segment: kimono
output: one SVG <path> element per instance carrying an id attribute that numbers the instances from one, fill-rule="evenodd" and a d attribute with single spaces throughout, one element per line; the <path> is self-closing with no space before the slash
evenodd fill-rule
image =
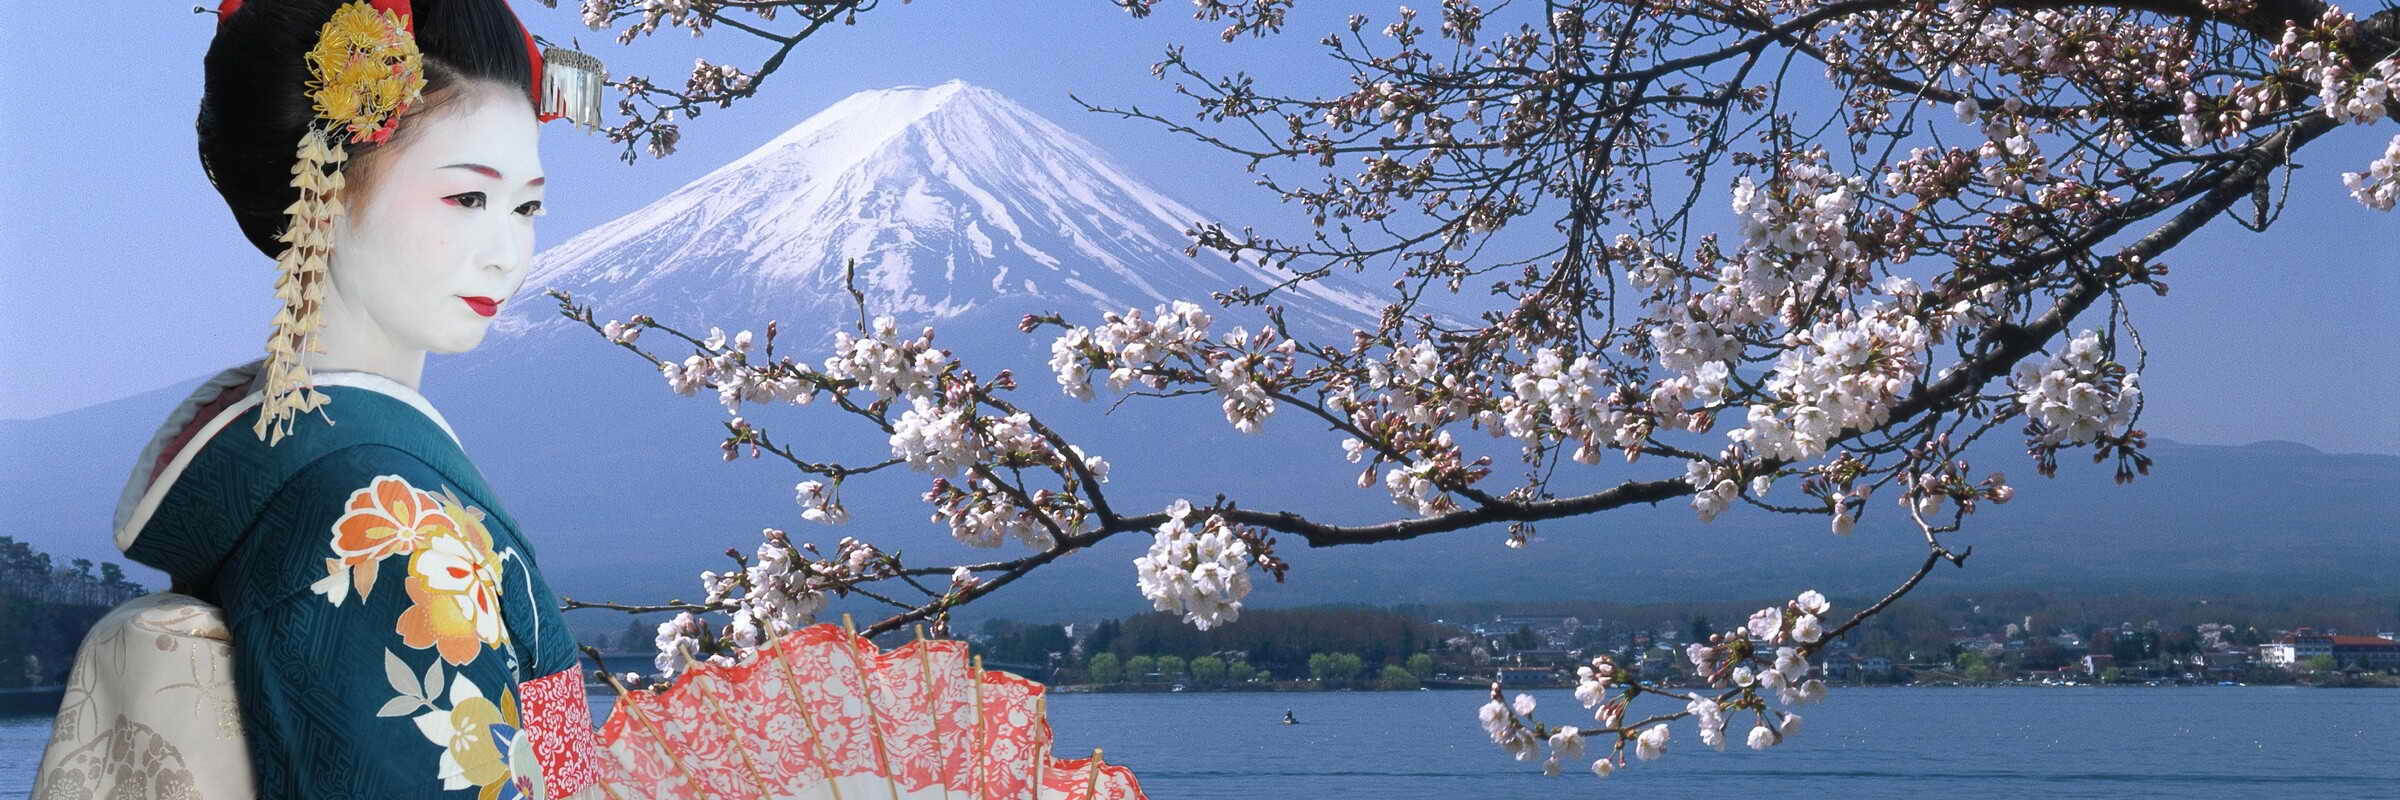
<path id="1" fill-rule="evenodd" d="M 317 372 L 314 384 L 331 399 L 324 416 L 307 414 L 272 448 L 253 434 L 259 402 L 255 362 L 214 377 L 179 408 L 145 450 L 119 506 L 117 543 L 132 560 L 166 571 L 177 590 L 221 611 L 230 651 L 232 692 L 257 796 L 278 798 L 563 797 L 595 783 L 594 738 L 573 640 L 536 565 L 536 553 L 465 454 L 445 420 L 420 394 L 392 380 L 364 372 Z"/>

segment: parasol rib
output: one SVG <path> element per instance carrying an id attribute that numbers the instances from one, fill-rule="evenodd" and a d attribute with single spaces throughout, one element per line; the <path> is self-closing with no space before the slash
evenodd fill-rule
<path id="1" fill-rule="evenodd" d="M 845 641 L 845 650 L 862 686 L 861 699 L 868 713 L 869 735 L 875 751 L 879 769 L 884 777 L 893 800 L 901 800 L 898 790 L 896 777 L 891 768 L 882 733 L 882 719 L 874 700 L 874 680 L 860 660 L 858 644 L 862 641 L 872 647 L 872 642 L 859 639 L 851 615 L 844 613 L 843 618 L 844 630 L 853 641 Z"/>
<path id="2" fill-rule="evenodd" d="M 984 719 L 981 688 L 983 681 L 982 657 L 978 654 L 972 656 L 969 672 L 971 695 L 971 706 L 974 712 L 970 737 L 974 743 L 972 753 L 985 753 L 988 743 L 984 738 Z M 974 797 L 983 797 L 981 777 L 983 773 L 981 762 L 977 762 L 971 769 L 970 790 Z"/>
<path id="3" fill-rule="evenodd" d="M 638 702 L 632 702 L 622 687 L 618 686 L 619 695 L 618 707 L 629 710 L 637 724 L 641 725 L 667 757 L 667 761 L 684 783 L 687 791 L 692 791 L 695 796 L 703 796 L 697 790 L 695 779 L 684 769 L 681 754 L 677 753 L 660 731 L 643 711 Z M 614 686 L 615 682 L 613 677 L 609 680 Z"/>
<path id="4" fill-rule="evenodd" d="M 939 735 L 943 718 L 940 701 L 942 695 L 933 669 L 931 655 L 932 649 L 925 638 L 923 625 L 916 625 L 914 629 L 919 650 L 919 659 L 924 677 L 926 709 L 935 736 Z M 936 784 L 940 786 L 944 800 L 948 800 L 950 793 L 949 781 L 936 770 L 937 776 Z"/>
<path id="5" fill-rule="evenodd" d="M 733 718 L 726 714 L 711 692 L 701 691 L 699 681 L 692 681 L 690 686 L 710 715 L 718 719 L 729 732 L 738 732 L 740 728 Z M 756 779 L 754 786 L 763 787 L 769 778 L 764 771 L 760 770 L 745 748 L 737 744 L 731 744 L 728 748 L 734 750 L 752 776 Z M 759 797 L 763 800 L 768 795 L 761 787 Z"/>
<path id="6" fill-rule="evenodd" d="M 1032 800 L 1040 800 L 1044 776 L 1044 768 L 1050 755 L 1051 743 L 1046 741 L 1037 741 L 1038 746 L 1031 751 L 1034 769 L 1033 774 L 1034 779 L 1031 787 L 1033 796 Z M 1040 726 L 1037 730 L 1037 737 L 1039 732 L 1047 729 L 1046 716 L 1046 693 L 1036 695 L 1035 711 L 1034 716 Z"/>
<path id="7" fill-rule="evenodd" d="M 797 711 L 809 738 L 811 754 L 815 756 L 822 771 L 833 800 L 841 800 L 842 797 L 830 758 L 822 749 L 822 737 L 812 715 L 808 711 L 805 697 L 801 694 L 796 676 L 792 672 L 792 657 L 788 649 L 798 641 L 798 634 L 788 634 L 777 643 L 782 669 L 777 671 L 786 684 L 793 706 Z"/>

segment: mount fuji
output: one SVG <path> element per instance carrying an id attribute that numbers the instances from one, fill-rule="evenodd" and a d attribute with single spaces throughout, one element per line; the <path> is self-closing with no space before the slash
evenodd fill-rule
<path id="1" fill-rule="evenodd" d="M 832 325 L 792 325 L 801 321 L 855 319 L 844 281 L 844 264 L 856 261 L 857 282 L 873 309 L 912 323 L 944 321 L 983 311 L 1011 318 L 1032 311 L 1093 312 L 1144 308 L 1173 299 L 1204 301 L 1212 290 L 1270 287 L 1290 277 L 1252 264 L 1185 255 L 1192 242 L 1183 231 L 1208 216 L 1145 185 L 1093 145 L 990 90 L 955 80 L 931 87 L 908 86 L 854 93 L 770 141 L 635 212 L 589 230 L 539 256 L 527 289 L 560 288 L 601 307 L 637 310 L 659 319 L 781 319 L 787 328 L 831 334 Z M 1354 325 L 1372 320 L 1381 304 L 1338 283 L 1315 282 L 1294 287 L 1283 301 L 1295 324 Z M 573 323 L 552 315 L 504 318 L 496 333 L 513 337 Z"/>

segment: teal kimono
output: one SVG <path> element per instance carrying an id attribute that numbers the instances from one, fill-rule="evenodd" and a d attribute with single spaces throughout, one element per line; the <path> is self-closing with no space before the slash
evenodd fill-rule
<path id="1" fill-rule="evenodd" d="M 120 512 L 119 542 L 130 558 L 168 572 L 179 589 L 221 607 L 230 630 L 238 704 L 260 798 L 559 797 L 593 783 L 592 732 L 574 645 L 528 543 L 429 403 L 408 387 L 369 373 L 333 372 L 316 375 L 330 417 L 303 415 L 286 438 L 272 448 L 253 434 L 260 395 L 246 385 L 254 364 L 212 380 L 168 421 L 189 443 L 161 432 L 140 465 Z"/>

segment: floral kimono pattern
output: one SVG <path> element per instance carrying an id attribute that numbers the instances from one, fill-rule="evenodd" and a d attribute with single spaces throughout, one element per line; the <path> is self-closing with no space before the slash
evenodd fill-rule
<path id="1" fill-rule="evenodd" d="M 411 390 L 378 379 L 351 386 L 320 376 L 339 424 L 305 417 L 292 437 L 271 448 L 247 435 L 257 407 L 248 401 L 227 411 L 226 435 L 205 436 L 140 527 L 127 554 L 160 568 L 223 610 L 231 633 L 236 694 L 260 797 L 413 797 L 536 798 L 565 796 L 593 784 L 593 736 L 573 644 L 528 546 L 441 421 Z"/>

